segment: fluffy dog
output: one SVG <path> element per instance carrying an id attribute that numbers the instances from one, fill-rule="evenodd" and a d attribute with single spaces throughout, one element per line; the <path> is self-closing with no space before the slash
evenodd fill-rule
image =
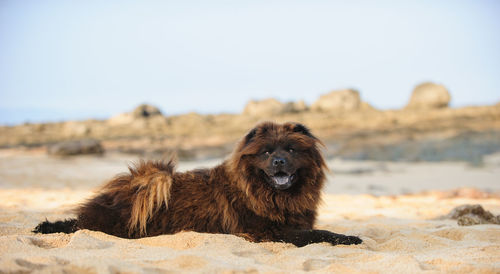
<path id="1" fill-rule="evenodd" d="M 291 243 L 297 246 L 303 246 L 311 243 L 326 242 L 333 244 L 358 244 L 362 242 L 358 237 L 341 235 L 326 231 L 313 229 L 321 190 L 324 184 L 326 165 L 318 147 L 322 143 L 304 126 L 297 123 L 278 124 L 268 122 L 257 125 L 238 144 L 229 159 L 212 169 L 201 169 L 185 172 L 174 172 L 174 161 L 163 162 L 143 161 L 129 168 L 130 173 L 118 176 L 103 186 L 97 194 L 76 209 L 77 218 L 63 221 L 51 222 L 47 221 L 40 223 L 33 232 L 48 233 L 62 232 L 70 233 L 80 229 L 87 229 L 99 231 L 125 238 L 135 238 L 188 231 L 234 234 L 254 242 L 275 241 Z"/>

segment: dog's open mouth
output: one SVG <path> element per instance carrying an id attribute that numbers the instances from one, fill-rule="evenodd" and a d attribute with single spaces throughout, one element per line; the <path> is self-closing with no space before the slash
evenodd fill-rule
<path id="1" fill-rule="evenodd" d="M 274 187 L 278 189 L 283 190 L 289 188 L 292 184 L 295 177 L 295 174 L 290 174 L 283 172 L 280 171 L 272 176 L 270 176 L 271 179 Z"/>

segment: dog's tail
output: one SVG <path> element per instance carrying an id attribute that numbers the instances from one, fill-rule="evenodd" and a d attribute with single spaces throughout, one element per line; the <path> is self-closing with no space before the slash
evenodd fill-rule
<path id="1" fill-rule="evenodd" d="M 69 219 L 62 221 L 50 222 L 46 220 L 38 225 L 33 231 L 37 233 L 55 233 L 60 232 L 71 233 L 81 229 L 97 230 L 116 235 L 126 235 L 128 230 L 128 236 L 146 236 L 147 224 L 151 219 L 161 208 L 168 209 L 168 204 L 173 178 L 176 158 L 172 157 L 169 161 L 141 161 L 133 166 L 129 167 L 130 174 L 124 174 L 115 178 L 101 188 L 96 197 L 89 200 L 77 209 L 77 219 Z M 123 225 L 123 231 L 115 232 L 115 225 L 105 216 L 119 216 L 116 218 L 122 218 L 128 215 L 128 220 L 119 220 Z"/>
<path id="2" fill-rule="evenodd" d="M 131 212 L 130 218 L 128 223 L 129 233 L 137 232 L 141 236 L 146 236 L 146 225 L 153 215 L 163 206 L 168 210 L 168 201 L 170 197 L 170 188 L 171 188 L 176 158 L 172 158 L 167 162 L 141 162 L 134 167 L 130 169 L 133 177 L 130 183 L 135 192 L 132 199 Z"/>
<path id="3" fill-rule="evenodd" d="M 77 220 L 75 219 L 67 219 L 63 221 L 60 221 L 50 222 L 46 219 L 45 221 L 37 225 L 32 232 L 37 233 L 48 234 L 61 232 L 66 233 L 72 233 L 80 229 L 77 226 Z"/>

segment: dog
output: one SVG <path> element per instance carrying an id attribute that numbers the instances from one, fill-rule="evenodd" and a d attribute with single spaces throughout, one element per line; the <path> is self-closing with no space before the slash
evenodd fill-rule
<path id="1" fill-rule="evenodd" d="M 254 242 L 263 242 L 267 241 L 291 243 L 299 247 L 314 243 L 326 242 L 333 245 L 342 244 L 359 244 L 363 241 L 359 237 L 337 234 L 329 231 L 313 229 L 316 218 L 321 191 L 325 182 L 325 171 L 327 167 L 319 149 L 322 144 L 304 125 L 297 123 L 279 124 L 265 121 L 249 131 L 237 145 L 230 157 L 218 166 L 210 169 L 200 169 L 184 172 L 176 172 L 174 161 L 142 161 L 129 168 L 130 173 L 117 176 L 102 187 L 97 194 L 76 208 L 76 218 L 62 221 L 50 222 L 46 220 L 38 225 L 33 231 L 39 233 L 53 233 L 60 232 L 69 233 L 82 229 L 94 230 L 125 238 L 136 238 L 166 234 L 172 234 L 182 231 L 233 234 Z"/>

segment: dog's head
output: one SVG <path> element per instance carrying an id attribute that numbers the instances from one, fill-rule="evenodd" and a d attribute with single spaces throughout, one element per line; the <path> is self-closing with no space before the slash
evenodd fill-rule
<path id="1" fill-rule="evenodd" d="M 240 142 L 233 154 L 233 163 L 244 177 L 251 177 L 255 183 L 264 183 L 276 190 L 286 191 L 304 183 L 314 183 L 318 173 L 323 174 L 322 169 L 326 167 L 318 147 L 321 143 L 304 125 L 297 123 L 292 123 L 278 124 L 269 122 L 265 122 L 258 125 L 247 134 Z"/>

